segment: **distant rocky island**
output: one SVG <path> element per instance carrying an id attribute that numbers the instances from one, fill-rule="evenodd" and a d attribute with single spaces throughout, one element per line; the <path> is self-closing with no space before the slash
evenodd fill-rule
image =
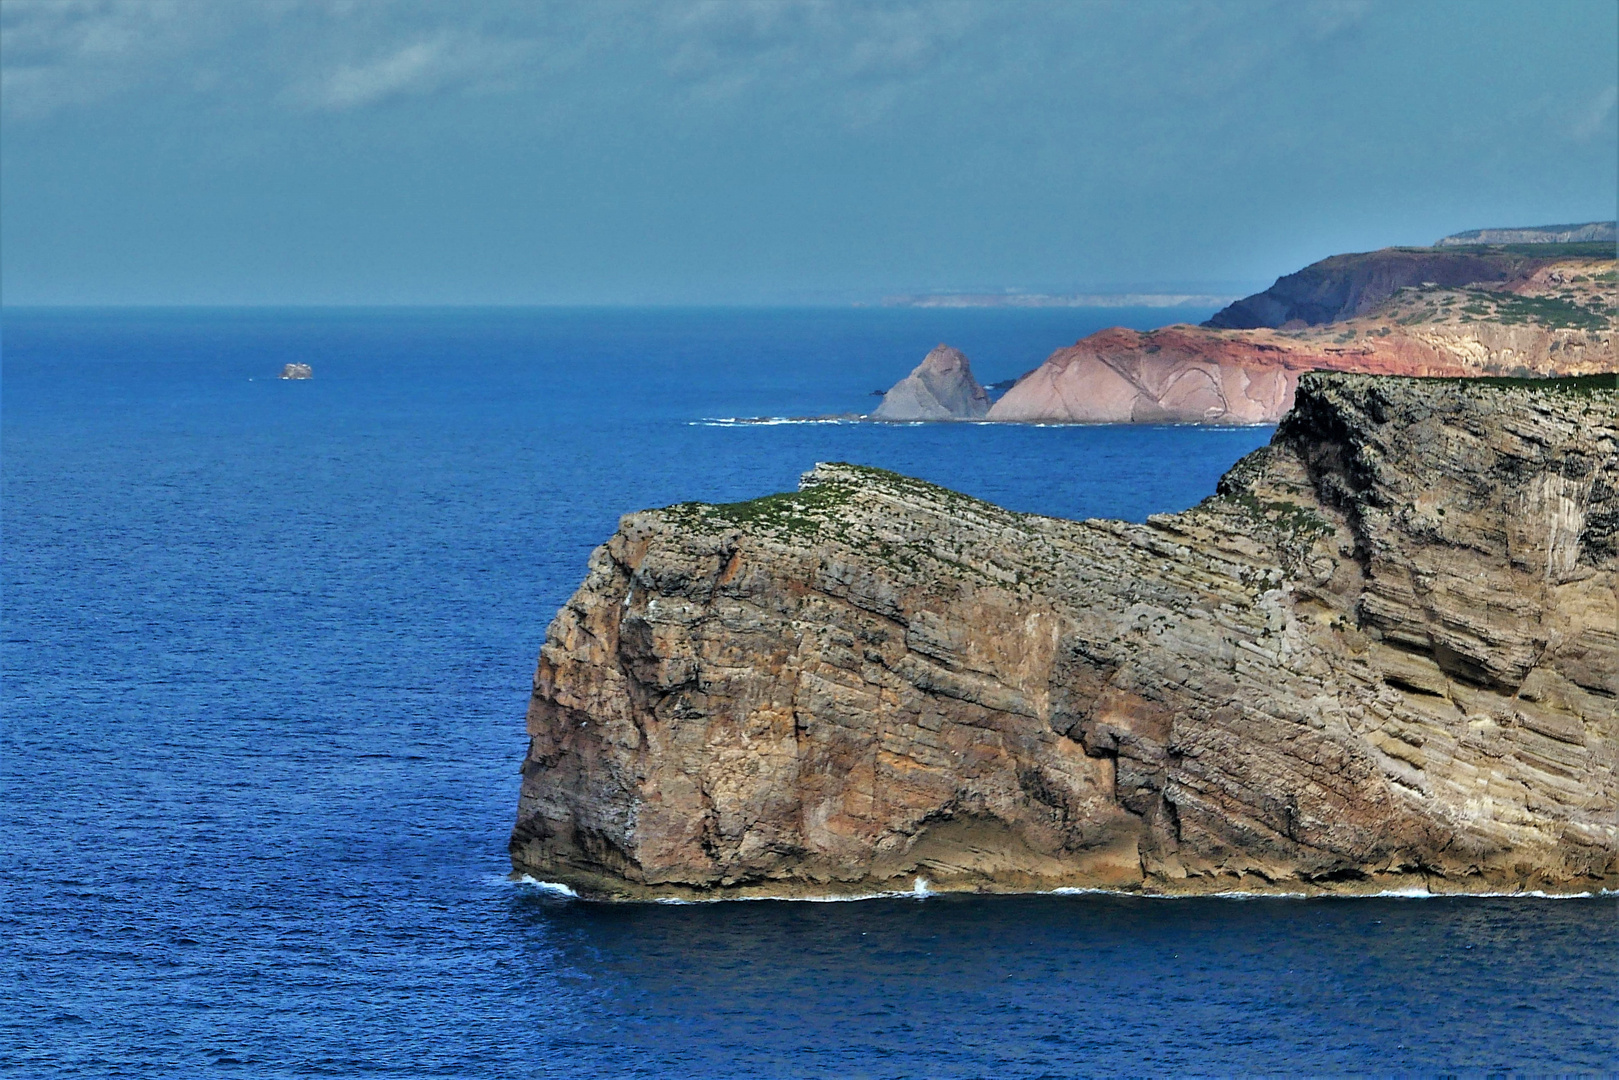
<path id="1" fill-rule="evenodd" d="M 922 363 L 884 395 L 884 400 L 872 415 L 872 419 L 898 421 L 937 420 L 983 420 L 990 411 L 989 395 L 972 374 L 969 361 L 961 352 L 941 343 L 926 355 Z"/>
<path id="2" fill-rule="evenodd" d="M 1111 889 L 1152 893 L 1589 890 L 1619 886 L 1619 390 L 1612 375 L 1565 379 L 1430 378 L 1304 373 L 1270 445 L 1241 460 L 1197 508 L 1136 524 L 1021 515 L 918 480 L 855 465 L 818 465 L 794 492 L 731 505 L 688 504 L 627 515 L 550 627 L 534 679 L 521 796 L 510 847 L 513 870 L 607 899 L 862 895 L 881 891 Z M 1420 332 L 1425 357 L 1479 332 L 1458 317 L 1470 308 L 1576 296 L 1549 310 L 1571 318 L 1588 264 L 1560 261 L 1529 271 L 1518 292 L 1437 285 L 1393 293 L 1375 318 Z M 1496 319 L 1493 342 L 1592 344 L 1593 330 Z M 1176 328 L 1188 340 L 1284 350 L 1283 338 L 1222 337 L 1249 331 Z M 1086 348 L 1098 364 L 1119 363 L 1120 343 Z M 1299 355 L 1328 346 L 1300 336 Z"/>
<path id="3" fill-rule="evenodd" d="M 1615 318 L 1619 303 L 1613 222 L 1460 233 L 1428 248 L 1396 248 L 1328 257 L 1224 308 L 1201 326 L 1176 325 L 1145 333 L 1109 328 L 1053 353 L 1041 366 L 1026 374 L 981 417 L 993 422 L 1273 424 L 1291 407 L 1299 375 L 1314 370 L 1434 376 L 1560 376 L 1615 371 Z M 979 415 L 923 416 L 875 415 L 879 419 L 978 419 Z M 970 393 L 970 370 L 962 363 L 953 394 Z"/>

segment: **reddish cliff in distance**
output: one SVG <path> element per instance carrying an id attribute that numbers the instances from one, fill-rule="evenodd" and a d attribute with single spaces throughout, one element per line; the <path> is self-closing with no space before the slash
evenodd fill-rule
<path id="1" fill-rule="evenodd" d="M 1584 243 L 1531 242 L 1527 243 L 1459 243 L 1460 238 L 1446 238 L 1451 244 L 1426 248 L 1394 247 L 1368 252 L 1334 255 L 1278 279 L 1270 288 L 1232 303 L 1202 325 L 1225 329 L 1287 328 L 1336 322 L 1369 314 L 1403 288 L 1426 285 L 1454 287 L 1487 282 L 1508 290 L 1549 264 L 1570 258 L 1613 259 L 1615 250 L 1610 231 L 1607 241 Z M 1586 226 L 1550 227 L 1565 231 L 1547 236 L 1578 235 L 1603 223 Z M 1533 235 L 1537 230 L 1501 230 L 1517 236 Z"/>
<path id="2" fill-rule="evenodd" d="M 1119 328 L 1101 331 L 1051 355 L 1040 367 L 1022 377 L 988 412 L 992 422 L 1271 424 L 1291 408 L 1299 374 L 1312 370 L 1419 376 L 1576 375 L 1617 370 L 1614 343 L 1615 265 L 1614 259 L 1567 259 L 1543 264 L 1513 283 L 1448 287 L 1431 284 L 1400 289 L 1366 316 L 1321 326 L 1290 330 L 1172 326 L 1146 333 Z"/>

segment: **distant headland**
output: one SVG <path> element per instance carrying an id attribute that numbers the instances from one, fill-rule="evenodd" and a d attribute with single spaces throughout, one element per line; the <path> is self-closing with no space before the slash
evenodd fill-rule
<path id="1" fill-rule="evenodd" d="M 1551 377 L 1616 371 L 1614 330 L 1619 297 L 1613 221 L 1588 224 L 1476 230 L 1444 238 L 1429 248 L 1398 247 L 1325 258 L 1223 308 L 1201 326 L 1179 324 L 1146 333 L 1110 327 L 1053 353 L 1044 363 L 1021 378 L 985 411 L 914 408 L 908 387 L 922 376 L 926 363 L 904 379 L 872 418 L 909 421 L 947 419 L 1050 423 L 1274 423 L 1292 407 L 1299 376 L 1311 369 L 1398 375 Z M 977 401 L 978 386 L 964 357 L 947 372 L 933 372 L 931 385 L 954 381 L 937 400 Z"/>

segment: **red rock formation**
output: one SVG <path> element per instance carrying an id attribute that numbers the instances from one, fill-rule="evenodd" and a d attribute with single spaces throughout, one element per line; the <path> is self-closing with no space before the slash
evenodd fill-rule
<path id="1" fill-rule="evenodd" d="M 1577 375 L 1615 370 L 1613 260 L 1567 260 L 1542 267 L 1509 289 L 1429 286 L 1401 290 L 1368 316 L 1306 330 L 1230 329 L 1180 324 L 1145 333 L 1121 328 L 1106 329 L 1052 354 L 1040 367 L 1022 377 L 989 411 L 991 421 L 1078 423 L 1274 423 L 1292 406 L 1298 375 L 1311 369 L 1408 376 Z"/>
<path id="2" fill-rule="evenodd" d="M 1119 328 L 1106 329 L 1052 355 L 1041 367 L 1023 377 L 990 411 L 990 420 L 1034 422 L 1251 424 L 1276 422 L 1291 406 L 1299 373 L 1311 370 L 1342 370 L 1384 374 L 1437 375 L 1466 374 L 1461 365 L 1430 348 L 1403 338 L 1353 347 L 1328 346 L 1274 336 L 1265 341 L 1252 332 L 1236 333 L 1179 325 L 1145 333 Z"/>

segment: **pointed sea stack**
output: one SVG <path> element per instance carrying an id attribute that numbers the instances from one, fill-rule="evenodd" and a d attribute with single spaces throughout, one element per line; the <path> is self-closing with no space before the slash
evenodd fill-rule
<path id="1" fill-rule="evenodd" d="M 974 420 L 983 419 L 989 412 L 990 404 L 987 392 L 973 376 L 968 358 L 956 349 L 940 343 L 912 372 L 887 392 L 882 403 L 872 415 L 874 419 L 896 421 L 917 421 Z"/>

